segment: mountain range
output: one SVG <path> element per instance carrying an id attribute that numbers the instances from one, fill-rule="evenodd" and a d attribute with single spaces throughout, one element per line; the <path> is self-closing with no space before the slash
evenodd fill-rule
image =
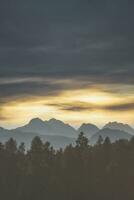
<path id="1" fill-rule="evenodd" d="M 63 148 L 71 143 L 74 144 L 77 137 L 80 132 L 83 132 L 85 135 L 89 140 L 90 144 L 95 144 L 97 141 L 100 135 L 101 135 L 104 140 L 107 137 L 109 137 L 112 143 L 113 142 L 120 139 L 130 139 L 134 134 L 134 129 L 130 126 L 127 124 L 125 124 L 117 122 L 110 122 L 107 124 L 101 129 L 100 129 L 95 125 L 90 123 L 84 124 L 86 123 L 82 124 L 77 130 L 68 124 L 56 119 L 51 119 L 47 121 L 44 121 L 38 118 L 34 118 L 27 124 L 21 127 L 15 128 L 17 129 L 8 130 L 1 127 L 0 128 L 0 141 L 5 143 L 8 139 L 12 137 L 16 140 L 18 144 L 21 142 L 25 142 L 26 148 L 29 148 L 32 140 L 35 136 L 39 136 L 44 142 L 49 141 L 54 148 Z"/>
<path id="2" fill-rule="evenodd" d="M 41 135 L 53 135 L 64 136 L 71 137 L 73 137 L 71 138 L 76 137 L 76 130 L 72 127 L 70 125 L 66 124 L 63 122 L 59 120 L 53 119 L 48 120 L 50 121 L 44 121 L 38 118 L 34 118 L 36 119 L 33 119 L 26 125 L 22 127 L 20 127 L 14 130 L 18 131 L 27 132 L 37 133 Z"/>

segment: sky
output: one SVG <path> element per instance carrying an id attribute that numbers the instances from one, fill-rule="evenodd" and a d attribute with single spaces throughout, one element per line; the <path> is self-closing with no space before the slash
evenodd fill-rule
<path id="1" fill-rule="evenodd" d="M 82 123 L 92 123 L 101 126 L 110 121 L 117 121 L 130 124 L 134 127 L 134 19 L 134 1 L 130 0 L 39 0 L 1 0 L 0 3 L 0 126 L 11 128 L 19 126 L 26 123 L 32 118 L 39 117 L 44 120 L 52 118 L 56 118 L 77 127 Z"/>

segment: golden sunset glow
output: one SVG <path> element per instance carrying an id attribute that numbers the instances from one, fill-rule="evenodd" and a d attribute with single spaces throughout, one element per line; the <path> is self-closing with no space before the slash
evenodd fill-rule
<path id="1" fill-rule="evenodd" d="M 78 127 L 81 123 L 86 122 L 94 123 L 100 126 L 104 124 L 109 121 L 121 121 L 125 123 L 133 124 L 133 120 L 134 110 L 132 109 L 125 109 L 120 105 L 125 105 L 129 103 L 131 104 L 134 102 L 134 98 L 133 94 L 129 93 L 124 97 L 120 93 L 115 94 L 106 92 L 93 88 L 90 89 L 86 88 L 84 89 L 72 90 L 68 91 L 64 91 L 60 94 L 56 96 L 32 96 L 28 98 L 20 98 L 16 100 L 8 102 L 9 103 L 4 104 L 1 110 L 2 115 L 4 120 L 1 120 L 1 125 L 10 128 L 19 126 L 26 123 L 31 119 L 35 117 L 39 117 L 44 120 L 47 120 L 51 118 L 56 118 L 64 121 L 65 122 L 69 123 L 74 126 Z M 4 118 L 5 115 L 8 118 Z M 119 105 L 119 110 L 117 109 Z"/>

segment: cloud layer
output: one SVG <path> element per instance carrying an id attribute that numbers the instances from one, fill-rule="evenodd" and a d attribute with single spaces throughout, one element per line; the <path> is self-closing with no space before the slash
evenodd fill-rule
<path id="1" fill-rule="evenodd" d="M 120 93 L 121 97 L 124 98 L 129 96 L 133 97 L 134 73 L 134 11 L 133 13 L 134 2 L 129 0 L 100 0 L 56 0 L 19 0 L 21 1 L 14 0 L 10 2 L 7 0 L 1 0 L 0 3 L 0 92 L 0 102 L 1 110 L 8 102 L 25 100 L 24 99 L 34 97 L 48 98 L 56 96 L 62 96 L 63 92 L 88 89 L 92 91 L 93 88 L 100 88 L 100 92 L 105 92 L 114 95 Z M 133 109 L 133 102 L 129 102 L 126 101 L 116 105 L 109 105 L 102 109 L 112 111 L 126 111 Z M 86 106 L 76 105 L 67 105 L 60 109 L 71 111 L 81 111 L 94 108 L 90 105 Z M 4 115 L 1 113 L 0 119 L 4 119 Z"/>

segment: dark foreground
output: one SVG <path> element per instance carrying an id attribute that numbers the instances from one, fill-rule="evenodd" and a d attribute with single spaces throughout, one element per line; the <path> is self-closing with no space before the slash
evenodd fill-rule
<path id="1" fill-rule="evenodd" d="M 78 138 L 75 146 L 67 146 L 65 150 L 60 150 L 56 151 L 47 143 L 43 144 L 41 140 L 37 137 L 32 141 L 31 148 L 26 154 L 23 142 L 17 149 L 16 143 L 12 138 L 4 145 L 0 143 L 0 200 L 134 200 L 134 140 L 132 137 L 131 141 L 121 140 L 115 143 L 111 144 L 109 139 L 107 137 L 104 142 L 100 137 L 98 143 L 92 147 L 88 145 L 88 141 L 81 132 Z"/>

